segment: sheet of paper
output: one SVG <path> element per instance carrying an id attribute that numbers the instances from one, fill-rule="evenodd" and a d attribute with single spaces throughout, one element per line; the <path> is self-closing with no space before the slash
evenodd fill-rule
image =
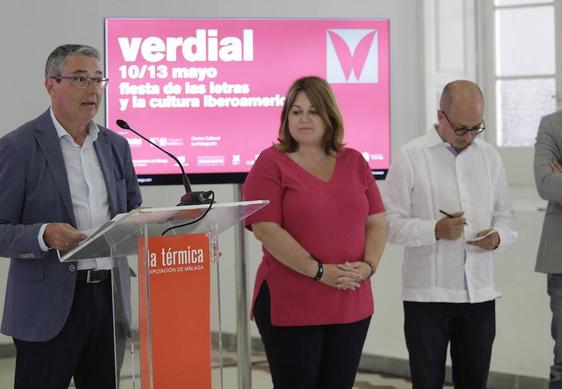
<path id="1" fill-rule="evenodd" d="M 484 235 L 479 237 L 475 237 L 469 240 L 467 240 L 467 243 L 470 243 L 479 241 L 484 239 L 489 236 L 495 232 L 497 232 L 494 230 L 492 230 L 490 231 Z"/>

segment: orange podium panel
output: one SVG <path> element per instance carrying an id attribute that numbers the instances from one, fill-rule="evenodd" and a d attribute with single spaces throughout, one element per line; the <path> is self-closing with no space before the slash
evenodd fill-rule
<path id="1" fill-rule="evenodd" d="M 164 237 L 148 237 L 148 258 L 145 257 L 145 241 L 143 237 L 138 239 L 139 303 L 140 357 L 141 379 L 141 388 L 150 388 L 150 376 L 154 389 L 187 388 L 211 389 L 211 342 L 210 319 L 210 258 L 209 241 L 207 233 Z"/>

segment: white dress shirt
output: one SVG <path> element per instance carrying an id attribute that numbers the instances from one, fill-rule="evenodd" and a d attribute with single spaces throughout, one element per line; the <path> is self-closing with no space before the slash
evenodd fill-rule
<path id="1" fill-rule="evenodd" d="M 498 232 L 500 237 L 500 248 L 507 246 L 517 238 L 517 234 L 502 161 L 494 148 L 478 137 L 460 153 L 456 153 L 448 143 L 443 142 L 436 130 L 432 129 L 425 135 L 415 139 L 401 148 L 390 169 L 382 190 L 389 241 L 405 246 L 403 270 L 403 299 L 407 301 L 428 302 L 480 302 L 492 300 L 502 295 L 496 290 L 494 253 L 465 243 L 474 237 L 478 232 L 491 228 Z M 464 229 L 464 236 L 457 240 L 436 239 L 435 228 L 437 221 L 444 217 L 440 210 L 450 213 L 463 211 L 467 224 Z"/>
<path id="2" fill-rule="evenodd" d="M 86 231 L 98 228 L 111 219 L 106 184 L 98 157 L 93 144 L 97 139 L 99 130 L 96 124 L 91 121 L 88 134 L 82 146 L 76 144 L 71 136 L 56 119 L 51 108 L 51 116 L 58 135 L 66 168 L 75 219 L 77 224 L 77 230 Z M 111 258 L 96 258 L 98 259 L 81 260 L 76 263 L 79 270 L 90 269 L 111 269 Z M 43 240 L 43 235 L 46 223 L 39 232 L 39 242 L 44 252 L 48 249 Z"/>

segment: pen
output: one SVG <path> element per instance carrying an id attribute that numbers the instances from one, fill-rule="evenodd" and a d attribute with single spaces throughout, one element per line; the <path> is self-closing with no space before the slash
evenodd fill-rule
<path id="1" fill-rule="evenodd" d="M 446 216 L 446 217 L 450 218 L 454 218 L 455 217 L 451 214 L 444 211 L 440 209 L 439 212 Z M 468 225 L 465 221 L 464 224 L 464 225 Z"/>

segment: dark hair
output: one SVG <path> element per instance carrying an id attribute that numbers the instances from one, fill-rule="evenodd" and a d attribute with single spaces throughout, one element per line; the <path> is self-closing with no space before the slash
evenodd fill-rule
<path id="1" fill-rule="evenodd" d="M 90 46 L 77 44 L 65 44 L 67 45 L 62 45 L 54 49 L 50 54 L 46 62 L 45 69 L 45 77 L 53 77 L 62 75 L 66 59 L 69 55 L 82 55 L 96 58 L 96 60 L 100 61 L 100 55 L 98 50 Z"/>
<path id="2" fill-rule="evenodd" d="M 327 81 L 317 76 L 308 76 L 296 80 L 290 87 L 284 102 L 281 116 L 278 142 L 279 140 L 278 148 L 284 152 L 293 152 L 297 151 L 299 146 L 297 141 L 291 136 L 288 124 L 288 115 L 299 93 L 303 92 L 314 106 L 326 125 L 326 131 L 322 140 L 322 145 L 326 154 L 330 154 L 333 152 L 339 152 L 343 146 L 343 141 L 344 129 L 342 116 L 331 88 Z"/>

